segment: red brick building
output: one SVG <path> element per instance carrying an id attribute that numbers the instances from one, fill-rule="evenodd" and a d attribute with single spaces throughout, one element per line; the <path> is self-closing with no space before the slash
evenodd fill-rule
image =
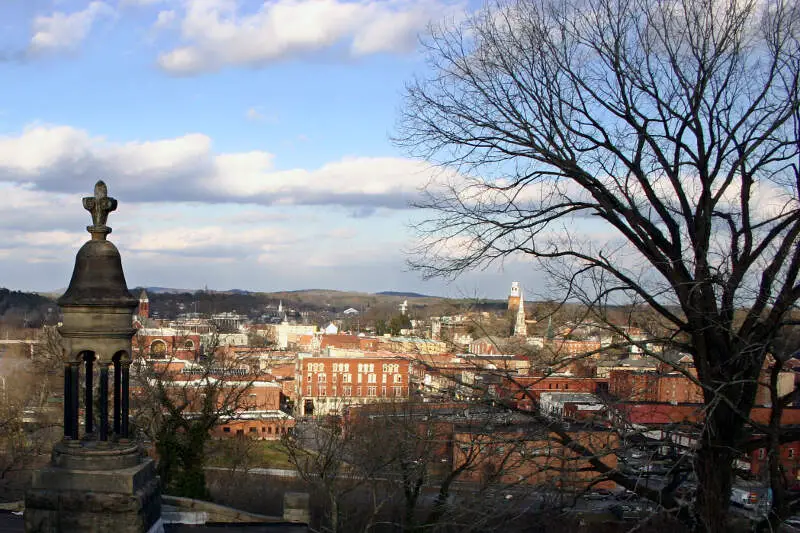
<path id="1" fill-rule="evenodd" d="M 522 376 L 511 379 L 505 379 L 502 396 L 507 400 L 513 402 L 522 410 L 532 410 L 534 401 L 539 399 L 539 395 L 544 392 L 578 392 L 597 393 L 599 389 L 604 389 L 608 380 L 590 377 L 577 377 L 561 375 L 553 375 L 540 377 L 530 376 Z"/>
<path id="2" fill-rule="evenodd" d="M 207 370 L 187 361 L 176 359 L 170 361 L 162 360 L 153 360 L 149 361 L 161 375 L 161 379 L 170 395 L 177 403 L 188 402 L 187 415 L 201 411 L 208 380 L 214 383 L 213 389 L 217 392 L 217 407 L 222 413 L 231 409 L 236 412 L 234 416 L 222 422 L 210 432 L 213 437 L 245 436 L 261 439 L 276 439 L 295 425 L 295 421 L 291 416 L 281 410 L 282 394 L 281 384 L 277 383 L 272 376 L 266 376 L 255 379 L 249 377 L 248 369 L 242 368 L 240 376 L 226 369 L 227 378 L 213 374 L 209 375 Z M 153 401 L 144 395 L 146 390 L 134 383 L 131 390 L 134 401 Z"/>
<path id="3" fill-rule="evenodd" d="M 401 401 L 409 398 L 409 360 L 397 357 L 306 357 L 301 355 L 298 359 L 296 373 L 297 400 L 296 411 L 305 416 L 339 414 L 347 405 L 386 401 Z"/>
<path id="4" fill-rule="evenodd" d="M 630 402 L 658 402 L 658 388 L 660 375 L 657 371 L 645 370 L 622 370 L 616 369 L 609 372 L 609 393 L 613 396 L 622 400 Z"/>
<path id="5" fill-rule="evenodd" d="M 469 461 L 472 465 L 464 471 L 459 481 L 484 483 L 490 479 L 510 484 L 548 485 L 567 491 L 585 490 L 590 487 L 613 489 L 617 485 L 612 481 L 599 481 L 599 474 L 591 469 L 588 461 L 573 451 L 559 444 L 557 439 L 545 433 L 540 438 L 530 437 L 520 440 L 517 433 L 495 433 L 491 435 L 476 435 L 465 432 L 456 432 L 454 439 L 452 466 L 457 468 Z M 619 447 L 618 437 L 612 432 L 591 430 L 570 431 L 570 437 L 596 454 L 611 468 L 617 467 L 617 457 L 612 451 Z"/>
<path id="6" fill-rule="evenodd" d="M 188 361 L 196 361 L 201 352 L 201 342 L 199 334 L 188 332 L 179 331 L 172 328 L 141 328 L 132 339 L 134 354 L 156 359 L 180 359 Z"/>
<path id="7" fill-rule="evenodd" d="M 254 382 L 248 389 L 241 409 L 235 418 L 221 423 L 211 432 L 213 436 L 219 438 L 241 436 L 263 440 L 273 440 L 278 439 L 295 425 L 295 420 L 291 416 L 280 410 L 281 396 L 281 385 L 275 382 L 258 380 Z"/>

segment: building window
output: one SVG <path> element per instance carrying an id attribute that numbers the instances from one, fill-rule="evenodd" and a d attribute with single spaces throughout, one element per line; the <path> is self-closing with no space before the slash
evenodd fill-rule
<path id="1" fill-rule="evenodd" d="M 400 374 L 396 374 L 395 376 L 394 374 L 394 380 L 393 378 L 394 383 L 402 383 L 402 375 Z"/>
<path id="2" fill-rule="evenodd" d="M 323 373 L 318 375 L 318 382 L 321 383 L 325 383 L 326 381 L 326 374 Z"/>
<path id="3" fill-rule="evenodd" d="M 569 389 L 569 384 L 567 384 L 569 383 L 565 384 L 564 388 L 565 390 Z"/>
<path id="4" fill-rule="evenodd" d="M 382 383 L 387 383 L 388 378 L 388 374 L 383 374 L 382 377 Z"/>
<path id="5" fill-rule="evenodd" d="M 377 387 L 375 386 L 372 386 L 368 387 L 368 396 L 373 397 L 375 397 L 377 393 Z"/>
<path id="6" fill-rule="evenodd" d="M 194 350 L 194 344 L 192 340 L 186 340 L 184 344 L 184 348 L 188 350 Z"/>
<path id="7" fill-rule="evenodd" d="M 267 428 L 266 427 L 262 427 L 262 433 L 266 433 L 267 432 Z"/>
<path id="8" fill-rule="evenodd" d="M 793 448 L 789 448 L 788 451 L 788 457 L 791 458 L 789 459 L 794 458 L 795 454 L 795 449 Z"/>
<path id="9" fill-rule="evenodd" d="M 357 376 L 357 381 L 358 383 L 362 383 L 362 374 L 359 373 Z"/>
<path id="10" fill-rule="evenodd" d="M 327 395 L 325 386 L 320 386 L 319 389 L 319 396 L 325 396 Z"/>
<path id="11" fill-rule="evenodd" d="M 765 449 L 761 448 L 763 449 L 759 449 L 758 454 L 758 458 L 760 459 L 764 459 L 765 457 Z"/>
<path id="12" fill-rule="evenodd" d="M 393 387 L 394 391 L 394 395 L 395 397 L 399 397 L 402 396 L 402 387 L 398 386 L 394 386 L 396 387 Z"/>
<path id="13" fill-rule="evenodd" d="M 342 382 L 345 383 L 350 383 L 352 382 L 352 378 L 351 374 L 343 374 L 342 377 Z"/>
<path id="14" fill-rule="evenodd" d="M 165 357 L 167 350 L 167 344 L 162 340 L 154 340 L 150 346 L 150 352 L 152 356 L 157 357 Z"/>
<path id="15" fill-rule="evenodd" d="M 337 396 L 337 388 L 338 387 L 334 386 L 332 388 L 332 394 L 333 396 Z"/>
<path id="16" fill-rule="evenodd" d="M 310 386 L 308 386 L 306 390 L 306 396 L 311 396 L 312 394 L 312 387 Z"/>
<path id="17" fill-rule="evenodd" d="M 381 391 L 381 396 L 386 397 L 387 395 L 387 388 L 386 386 L 382 386 Z"/>
<path id="18" fill-rule="evenodd" d="M 362 394 L 362 389 L 359 385 L 356 389 L 356 396 L 359 396 L 359 398 Z"/>
<path id="19" fill-rule="evenodd" d="M 332 377 L 332 381 L 333 383 L 337 383 L 337 374 L 333 374 Z"/>
<path id="20" fill-rule="evenodd" d="M 368 383 L 375 383 L 377 382 L 376 375 L 374 374 L 369 374 L 368 377 Z"/>
<path id="21" fill-rule="evenodd" d="M 311 382 L 313 378 L 312 374 L 308 374 L 307 377 L 307 381 L 310 382 Z"/>
<path id="22" fill-rule="evenodd" d="M 257 428 L 255 427 L 251 427 L 250 429 L 249 427 L 249 432 L 252 433 L 257 433 Z"/>
<path id="23" fill-rule="evenodd" d="M 231 432 L 231 428 L 229 427 L 223 427 L 223 432 L 225 433 L 229 433 Z"/>
<path id="24" fill-rule="evenodd" d="M 343 389 L 343 395 L 346 396 L 350 396 L 352 395 L 352 391 L 351 386 L 344 386 Z"/>

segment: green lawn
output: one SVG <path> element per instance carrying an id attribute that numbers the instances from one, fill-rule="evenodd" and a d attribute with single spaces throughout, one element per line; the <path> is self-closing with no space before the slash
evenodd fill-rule
<path id="1" fill-rule="evenodd" d="M 208 466 L 232 468 L 268 468 L 293 469 L 279 441 L 266 441 L 239 439 L 226 439 L 211 442 L 206 456 Z"/>

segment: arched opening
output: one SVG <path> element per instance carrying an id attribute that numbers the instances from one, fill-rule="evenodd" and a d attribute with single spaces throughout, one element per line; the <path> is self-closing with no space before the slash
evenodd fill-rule
<path id="1" fill-rule="evenodd" d="M 149 350 L 151 357 L 160 358 L 164 358 L 167 352 L 167 344 L 163 340 L 157 339 L 151 342 Z"/>
<path id="2" fill-rule="evenodd" d="M 194 350 L 194 342 L 191 340 L 186 340 L 184 343 L 184 349 L 189 350 Z"/>
<path id="3" fill-rule="evenodd" d="M 119 351 L 112 356 L 114 381 L 113 386 L 113 433 L 123 438 L 128 438 L 129 414 L 129 370 L 131 361 L 128 353 L 124 351 Z"/>
<path id="4" fill-rule="evenodd" d="M 94 431 L 94 400 L 93 396 L 94 388 L 94 363 L 97 358 L 95 353 L 91 351 L 84 351 L 81 358 L 84 365 L 85 384 L 84 399 L 84 430 L 86 434 L 92 434 Z"/>

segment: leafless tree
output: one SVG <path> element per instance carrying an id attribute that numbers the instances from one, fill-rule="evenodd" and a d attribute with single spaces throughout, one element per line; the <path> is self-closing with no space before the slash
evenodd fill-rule
<path id="1" fill-rule="evenodd" d="M 324 500 L 322 505 L 326 516 L 321 530 L 337 533 L 344 530 L 342 522 L 342 505 L 345 498 L 355 490 L 365 485 L 370 478 L 371 473 L 352 467 L 358 448 L 357 433 L 352 431 L 348 424 L 343 424 L 333 418 L 321 418 L 318 422 L 296 427 L 294 432 L 283 435 L 281 442 L 290 463 L 307 486 L 323 496 Z M 381 503 L 373 500 L 372 513 L 366 513 L 362 508 L 361 513 L 375 515 Z"/>
<path id="2" fill-rule="evenodd" d="M 29 358 L 27 349 L 17 357 L 5 357 L 3 373 L 0 377 L 0 498 L 6 498 L 19 492 L 28 483 L 29 475 L 26 471 L 44 463 L 60 433 L 60 418 L 56 409 L 51 408 L 59 380 L 52 379 L 63 367 L 61 363 L 61 352 L 57 333 L 54 328 L 48 328 L 39 336 L 40 344 L 36 345 L 33 356 Z"/>
<path id="3" fill-rule="evenodd" d="M 652 0 L 521 0 L 496 3 L 461 23 L 434 29 L 425 44 L 431 73 L 409 84 L 397 140 L 415 154 L 445 166 L 440 177 L 429 185 L 422 205 L 433 214 L 421 227 L 420 253 L 410 262 L 426 274 L 449 276 L 521 253 L 537 259 L 567 291 L 563 298 L 582 299 L 602 320 L 604 304 L 629 301 L 653 311 L 662 329 L 659 344 L 692 355 L 707 406 L 705 423 L 694 459 L 699 485 L 691 520 L 696 531 L 726 532 L 733 461 L 754 427 L 749 418 L 760 372 L 772 340 L 790 318 L 800 296 L 800 210 L 798 203 L 800 136 L 800 9 L 794 1 Z M 583 238 L 573 228 L 588 228 L 588 220 L 596 233 Z"/>
<path id="4" fill-rule="evenodd" d="M 252 364 L 248 355 L 243 356 L 219 349 L 213 341 L 199 361 L 186 362 L 178 360 L 174 352 L 159 354 L 157 359 L 149 358 L 147 353 L 138 353 L 135 362 L 133 408 L 135 426 L 146 440 L 153 444 L 158 457 L 159 474 L 166 489 L 177 495 L 202 499 L 208 497 L 204 472 L 207 445 L 212 437 L 211 432 L 218 425 L 238 418 L 246 410 L 254 408 L 250 395 L 254 382 L 260 377 L 260 370 Z"/>

